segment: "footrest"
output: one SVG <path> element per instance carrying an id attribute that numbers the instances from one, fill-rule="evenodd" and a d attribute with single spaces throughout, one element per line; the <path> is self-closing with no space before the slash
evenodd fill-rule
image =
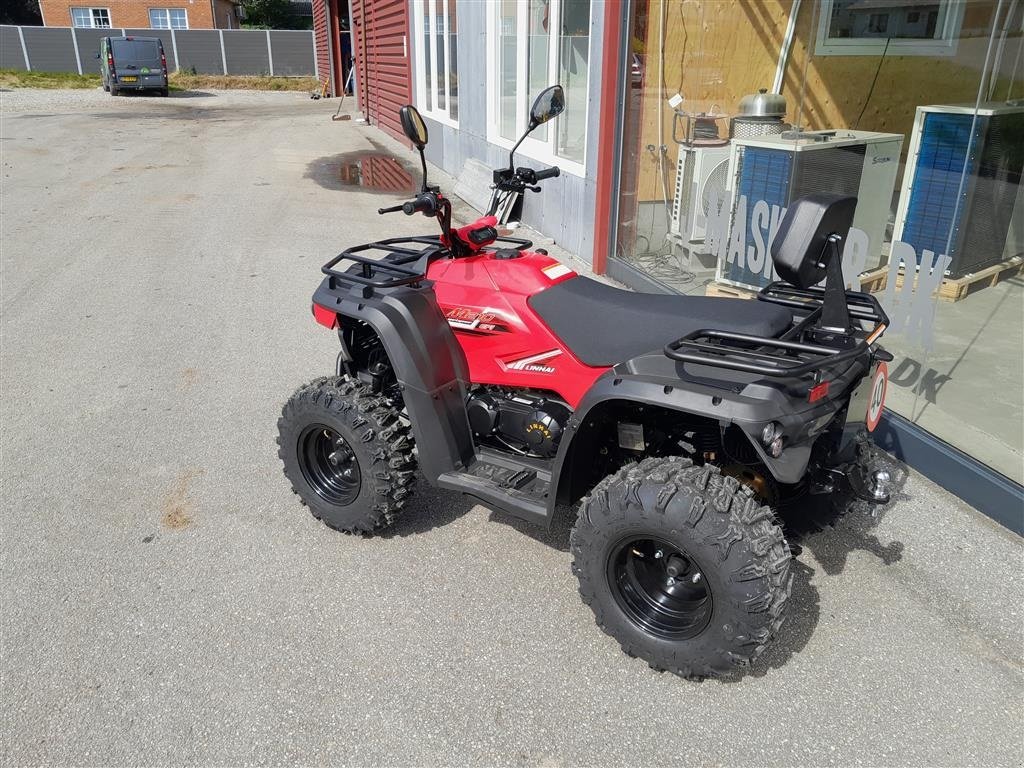
<path id="1" fill-rule="evenodd" d="M 498 509 L 539 522 L 547 520 L 552 505 L 549 500 L 550 472 L 540 467 L 527 466 L 513 458 L 493 453 L 483 453 L 465 470 L 445 473 L 438 479 L 441 487 L 469 494 Z"/>

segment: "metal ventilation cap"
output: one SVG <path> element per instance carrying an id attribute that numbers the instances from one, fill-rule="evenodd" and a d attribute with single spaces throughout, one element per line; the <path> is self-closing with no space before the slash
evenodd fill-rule
<path id="1" fill-rule="evenodd" d="M 768 93 L 766 88 L 761 88 L 758 93 L 745 96 L 739 101 L 738 115 L 749 117 L 784 117 L 787 110 L 786 100 L 780 93 Z"/>

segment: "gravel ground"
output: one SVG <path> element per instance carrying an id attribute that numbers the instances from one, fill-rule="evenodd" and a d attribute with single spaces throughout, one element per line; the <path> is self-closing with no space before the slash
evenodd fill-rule
<path id="1" fill-rule="evenodd" d="M 407 155 L 373 128 L 328 120 L 336 105 L 289 94 L 223 92 L 200 97 L 113 99 L 97 91 L 0 93 L 2 169 L 2 257 L 0 605 L 0 733 L 3 765 L 311 764 L 482 765 L 1020 765 L 1022 761 L 1022 541 L 919 476 L 904 474 L 896 501 L 880 518 L 854 517 L 806 540 L 783 635 L 741 682 L 688 682 L 648 670 L 597 630 L 569 571 L 566 516 L 549 533 L 522 525 L 457 496 L 420 485 L 406 515 L 389 534 L 368 540 L 336 534 L 313 520 L 291 495 L 275 458 L 275 422 L 281 405 L 296 385 L 332 368 L 337 342 L 308 316 L 320 264 L 347 244 L 420 230 L 420 221 L 374 214 L 395 197 L 335 183 L 339 155 L 383 146 Z"/>

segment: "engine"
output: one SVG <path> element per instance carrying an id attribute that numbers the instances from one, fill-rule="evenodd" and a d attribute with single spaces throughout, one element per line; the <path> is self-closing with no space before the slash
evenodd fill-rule
<path id="1" fill-rule="evenodd" d="M 557 400 L 530 393 L 481 388 L 472 392 L 467 400 L 467 410 L 471 428 L 475 436 L 485 442 L 494 441 L 519 453 L 535 457 L 550 458 L 556 454 L 563 427 L 571 413 L 569 407 Z"/>

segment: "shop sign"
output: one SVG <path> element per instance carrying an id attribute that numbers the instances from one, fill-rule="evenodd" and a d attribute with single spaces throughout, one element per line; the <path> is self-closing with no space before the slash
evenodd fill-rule
<path id="1" fill-rule="evenodd" d="M 778 279 L 770 254 L 770 248 L 787 209 L 760 199 L 751 205 L 745 196 L 740 196 L 733 210 L 722 192 L 719 197 L 711 206 L 708 214 L 705 243 L 718 264 L 718 280 L 758 289 Z M 916 343 L 927 352 L 933 348 L 933 324 L 938 289 L 952 258 L 925 249 L 919 257 L 912 245 L 899 241 L 892 244 L 886 288 L 880 300 L 890 318 L 889 335 L 902 334 L 908 343 Z M 846 286 L 855 290 L 860 288 L 859 275 L 865 270 L 871 248 L 869 234 L 857 228 L 850 228 L 842 252 L 843 273 Z M 908 274 L 917 274 L 917 279 L 905 281 L 898 291 L 896 284 L 901 262 Z M 730 227 L 732 221 L 745 222 L 746 226 Z"/>

